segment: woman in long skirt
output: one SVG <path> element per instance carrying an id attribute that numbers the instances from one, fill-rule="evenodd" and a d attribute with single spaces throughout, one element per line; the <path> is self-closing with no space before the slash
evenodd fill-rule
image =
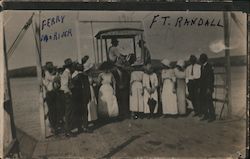
<path id="1" fill-rule="evenodd" d="M 136 119 L 139 117 L 137 116 L 142 117 L 142 113 L 144 112 L 143 93 L 143 88 L 142 84 L 143 72 L 141 66 L 139 65 L 134 67 L 134 71 L 131 73 L 130 86 L 130 110 L 132 114 L 131 114 L 134 119 Z"/>
<path id="2" fill-rule="evenodd" d="M 186 113 L 186 84 L 185 79 L 186 75 L 184 67 L 185 64 L 183 60 L 179 60 L 176 65 L 176 68 L 174 69 L 176 78 L 177 91 L 176 89 L 177 96 L 177 100 L 178 112 L 180 115 L 185 115 Z"/>
<path id="3" fill-rule="evenodd" d="M 161 91 L 162 107 L 163 114 L 167 117 L 167 115 L 174 115 L 178 114 L 177 101 L 175 86 L 175 79 L 174 70 L 170 68 L 170 63 L 167 59 L 163 59 L 161 63 L 165 66 L 164 67 L 161 72 L 162 82 L 163 83 Z"/>
<path id="4" fill-rule="evenodd" d="M 110 70 L 111 70 L 112 66 L 110 63 L 106 62 L 104 62 L 102 66 L 104 71 L 104 72 L 99 75 L 98 79 L 101 84 L 101 86 L 99 90 L 98 99 L 98 112 L 101 118 L 102 117 L 117 117 L 119 114 L 118 106 L 115 90 L 115 80 Z"/>
<path id="5" fill-rule="evenodd" d="M 158 84 L 158 79 L 156 73 L 154 73 L 150 63 L 148 63 L 145 68 L 145 70 L 143 76 L 143 80 L 144 104 L 144 112 L 147 116 L 147 118 L 151 118 L 152 116 L 158 112 L 158 94 L 157 90 Z"/>

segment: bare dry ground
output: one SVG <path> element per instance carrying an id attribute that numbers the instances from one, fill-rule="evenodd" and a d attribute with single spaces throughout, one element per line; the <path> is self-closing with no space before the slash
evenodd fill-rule
<path id="1" fill-rule="evenodd" d="M 232 69 L 232 87 L 233 113 L 239 116 L 234 120 L 216 121 L 212 123 L 201 122 L 196 118 L 190 116 L 182 118 L 172 119 L 158 118 L 149 120 L 145 119 L 133 120 L 127 119 L 123 121 L 105 125 L 95 130 L 93 134 L 81 134 L 74 138 L 67 139 L 63 137 L 52 137 L 44 141 L 39 141 L 34 147 L 33 158 L 49 157 L 50 158 L 66 156 L 71 157 L 76 157 L 83 156 L 89 158 L 98 158 L 149 157 L 228 157 L 232 156 L 236 157 L 238 151 L 244 153 L 246 138 L 246 120 L 238 117 L 243 117 L 245 112 L 246 100 L 246 67 L 236 67 Z M 30 136 L 38 140 L 40 135 L 39 114 L 38 103 L 37 99 L 38 95 L 38 88 L 36 78 L 11 79 L 11 85 L 12 91 L 15 122 L 17 127 Z M 21 143 L 21 151 L 24 151 L 25 143 Z"/>

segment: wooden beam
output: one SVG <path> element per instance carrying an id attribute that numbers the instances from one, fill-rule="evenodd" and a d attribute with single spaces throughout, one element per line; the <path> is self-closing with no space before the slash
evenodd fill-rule
<path id="1" fill-rule="evenodd" d="M 106 51 L 106 60 L 109 61 L 108 56 L 109 52 L 108 51 L 108 45 L 107 47 L 108 43 L 107 45 L 107 39 L 105 39 L 105 43 Z"/>
<path id="2" fill-rule="evenodd" d="M 40 32 L 40 17 L 41 11 L 39 11 L 38 13 L 37 11 L 36 17 L 34 20 L 36 25 L 35 28 L 34 32 L 34 36 L 35 40 L 36 48 L 37 51 L 35 55 L 36 56 L 36 60 L 37 68 L 36 66 L 37 73 L 37 77 L 39 84 L 39 103 L 40 121 L 41 131 L 41 135 L 40 139 L 43 140 L 45 140 L 46 136 L 45 112 L 44 93 L 43 87 L 42 72 L 42 62 L 41 55 L 42 53 L 41 49 Z"/>
<path id="3" fill-rule="evenodd" d="M 227 88 L 228 94 L 227 92 L 228 106 L 228 117 L 230 118 L 232 114 L 232 109 L 231 92 L 231 68 L 230 55 L 230 51 L 229 49 L 225 49 L 226 69 L 226 83 L 228 90 Z M 223 12 L 224 24 L 224 43 L 227 48 L 230 48 L 230 36 L 229 21 L 229 17 L 228 12 Z"/>
<path id="4" fill-rule="evenodd" d="M 98 39 L 96 39 L 97 52 L 97 57 L 96 55 L 97 59 L 97 63 L 96 61 L 97 65 L 99 62 L 99 48 Z"/>
<path id="5" fill-rule="evenodd" d="M 91 27 L 92 38 L 93 46 L 94 54 L 95 66 L 97 62 L 96 59 L 97 61 L 96 56 L 96 52 L 95 41 L 94 34 L 92 21 L 91 23 L 90 21 Z"/>
<path id="6" fill-rule="evenodd" d="M 145 64 L 144 57 L 144 45 L 141 45 L 141 59 L 143 64 Z M 141 34 L 141 40 L 143 40 L 143 34 Z"/>
<path id="7" fill-rule="evenodd" d="M 103 40 L 102 35 L 100 39 L 101 49 L 100 47 L 101 51 L 101 62 L 103 62 Z"/>
<path id="8" fill-rule="evenodd" d="M 77 57 L 79 64 L 81 62 L 82 54 L 81 56 L 81 51 L 80 36 L 79 21 L 79 12 L 77 12 L 77 20 L 75 22 L 76 35 L 76 39 L 77 51 Z"/>
<path id="9" fill-rule="evenodd" d="M 136 46 L 135 37 L 133 37 L 133 41 L 134 51 L 135 56 L 136 54 Z"/>

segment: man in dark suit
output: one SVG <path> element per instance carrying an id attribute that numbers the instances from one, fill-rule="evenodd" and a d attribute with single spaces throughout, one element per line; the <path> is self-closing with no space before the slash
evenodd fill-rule
<path id="1" fill-rule="evenodd" d="M 200 87 L 200 105 L 204 116 L 203 117 L 201 120 L 208 120 L 208 122 L 211 122 L 215 120 L 216 118 L 215 113 L 215 109 L 213 103 L 212 96 L 214 89 L 214 73 L 212 65 L 208 63 L 208 58 L 206 54 L 201 54 L 200 56 L 201 68 Z"/>
<path id="2" fill-rule="evenodd" d="M 72 91 L 72 98 L 75 115 L 74 124 L 78 129 L 78 133 L 82 132 L 91 132 L 88 128 L 88 110 L 87 105 L 89 102 L 91 98 L 90 85 L 88 77 L 84 72 L 83 74 L 83 67 L 81 64 L 77 63 L 76 65 L 75 63 L 75 71 L 72 75 L 72 82 L 73 86 Z M 83 129 L 82 127 L 83 125 Z"/>

